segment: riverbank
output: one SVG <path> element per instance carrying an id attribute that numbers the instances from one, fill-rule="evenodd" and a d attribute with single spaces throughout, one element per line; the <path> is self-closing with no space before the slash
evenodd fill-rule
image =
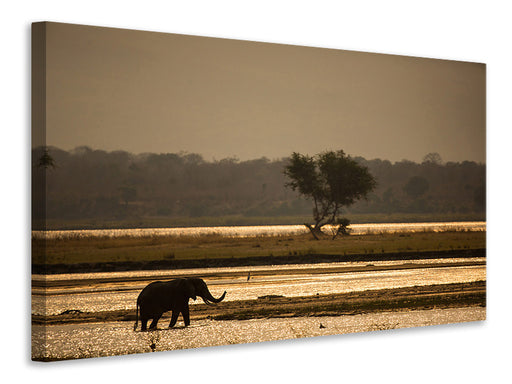
<path id="1" fill-rule="evenodd" d="M 316 241 L 309 235 L 266 236 L 241 238 L 237 237 L 233 238 L 217 235 L 193 237 L 189 236 L 129 237 L 113 238 L 32 239 L 33 258 L 32 263 L 32 273 L 40 274 L 160 269 L 174 269 L 183 268 L 310 263 L 346 261 L 411 260 L 418 258 L 469 257 L 485 257 L 486 235 L 484 231 L 461 231 L 439 232 L 387 233 L 345 236 L 334 240 L 327 238 Z"/>
<path id="2" fill-rule="evenodd" d="M 431 259 L 460 258 L 479 258 L 486 257 L 486 249 L 465 249 L 461 250 L 455 250 L 412 252 L 376 253 L 351 254 L 345 255 L 316 254 L 281 256 L 253 257 L 209 259 L 175 260 L 159 260 L 124 262 L 90 263 L 32 265 L 32 273 L 46 275 L 53 274 L 76 273 L 115 272 L 145 270 L 162 270 L 200 268 L 234 267 L 247 266 L 281 265 L 300 264 L 313 264 L 339 262 L 358 262 L 391 261 L 399 260 L 408 261 Z"/>
<path id="3" fill-rule="evenodd" d="M 469 283 L 447 284 L 408 287 L 392 289 L 371 290 L 356 292 L 298 297 L 288 297 L 272 295 L 259 297 L 255 300 L 247 300 L 223 302 L 215 306 L 203 304 L 198 304 L 191 306 L 191 322 L 203 319 L 224 320 L 240 320 L 268 318 L 353 315 L 357 314 L 387 311 L 407 311 L 420 309 L 445 308 L 455 308 L 473 306 L 486 307 L 486 281 L 479 281 Z M 93 313 L 85 313 L 78 311 L 66 311 L 58 315 L 46 316 L 32 315 L 32 323 L 48 325 L 56 324 L 125 321 L 135 322 L 135 308 L 129 310 L 109 311 Z M 169 312 L 160 320 L 159 328 L 165 328 L 169 320 Z"/>

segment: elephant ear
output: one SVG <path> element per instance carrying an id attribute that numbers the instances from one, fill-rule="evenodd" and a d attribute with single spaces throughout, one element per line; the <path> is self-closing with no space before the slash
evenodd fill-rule
<path id="1" fill-rule="evenodd" d="M 192 281 L 188 280 L 187 279 L 184 283 L 184 291 L 187 298 L 191 298 L 194 300 L 196 300 L 196 289 Z"/>

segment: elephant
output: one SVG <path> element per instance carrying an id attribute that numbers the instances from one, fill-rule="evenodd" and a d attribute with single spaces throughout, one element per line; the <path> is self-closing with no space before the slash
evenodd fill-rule
<path id="1" fill-rule="evenodd" d="M 219 299 L 213 297 L 204 281 L 199 278 L 178 278 L 173 280 L 164 282 L 160 281 L 153 282 L 147 285 L 140 293 L 137 299 L 136 320 L 134 327 L 134 332 L 137 328 L 140 308 L 141 331 L 147 331 L 147 320 L 153 319 L 149 327 L 150 330 L 156 329 L 158 321 L 164 312 L 172 311 L 171 320 L 169 326 L 171 329 L 176 323 L 179 315 L 181 312 L 186 327 L 190 325 L 189 306 L 189 298 L 196 300 L 196 296 L 200 296 L 206 304 L 219 303 L 226 297 L 226 290 Z"/>

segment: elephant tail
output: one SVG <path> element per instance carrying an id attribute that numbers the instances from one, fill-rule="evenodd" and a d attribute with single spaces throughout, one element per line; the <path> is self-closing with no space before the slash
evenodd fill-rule
<path id="1" fill-rule="evenodd" d="M 139 304 L 137 301 L 136 310 L 136 321 L 134 327 L 134 331 L 136 331 L 138 324 L 138 320 L 139 308 Z"/>

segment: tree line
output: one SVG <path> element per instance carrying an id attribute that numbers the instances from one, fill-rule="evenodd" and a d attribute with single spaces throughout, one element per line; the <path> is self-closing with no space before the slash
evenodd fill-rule
<path id="1" fill-rule="evenodd" d="M 235 158 L 207 161 L 200 155 L 192 153 L 134 154 L 123 151 L 110 152 L 83 147 L 68 151 L 52 147 L 48 148 L 39 147 L 32 150 L 33 217 L 63 220 L 74 219 L 120 220 L 129 218 L 226 216 L 233 215 L 270 217 L 300 215 L 311 215 L 312 207 L 311 202 L 286 186 L 285 168 L 290 164 L 291 158 L 273 159 L 262 158 L 244 161 Z M 485 213 L 486 172 L 484 164 L 468 161 L 443 163 L 438 154 L 428 154 L 421 163 L 404 160 L 395 163 L 379 159 L 368 160 L 362 157 L 350 157 L 354 161 L 367 168 L 376 181 L 376 187 L 363 199 L 346 208 L 351 213 Z"/>

